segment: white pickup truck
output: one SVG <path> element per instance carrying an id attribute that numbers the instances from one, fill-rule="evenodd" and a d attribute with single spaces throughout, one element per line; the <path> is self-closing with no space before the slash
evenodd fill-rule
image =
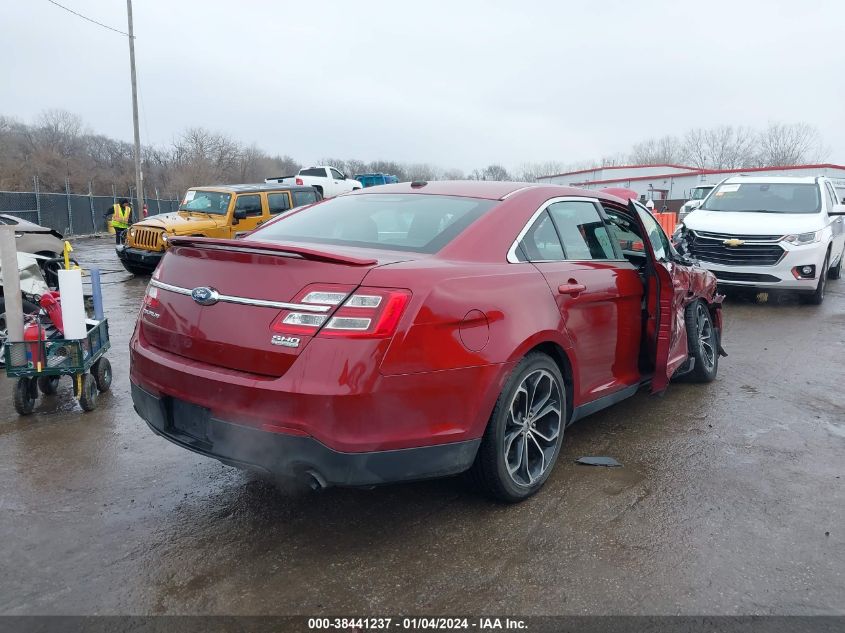
<path id="1" fill-rule="evenodd" d="M 264 179 L 266 183 L 311 186 L 320 192 L 323 198 L 329 198 L 364 187 L 359 181 L 347 178 L 340 170 L 330 166 L 313 166 L 300 169 L 296 176 L 284 176 Z"/>

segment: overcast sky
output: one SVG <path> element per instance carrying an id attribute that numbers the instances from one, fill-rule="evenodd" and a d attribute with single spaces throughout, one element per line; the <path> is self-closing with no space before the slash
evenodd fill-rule
<path id="1" fill-rule="evenodd" d="M 136 51 L 142 102 L 141 125 L 142 143 L 166 144 L 187 126 L 203 126 L 307 163 L 326 156 L 423 162 L 468 170 L 496 162 L 512 168 L 522 163 L 552 160 L 570 163 L 627 151 L 634 142 L 653 136 L 726 123 L 760 126 L 769 121 L 808 122 L 822 131 L 831 161 L 845 164 L 845 1 L 711 1 L 594 0 L 589 2 L 490 1 L 398 2 L 231 0 L 134 0 Z M 43 0 L 0 0 L 0 112 L 30 122 L 42 109 L 61 108 L 80 114 L 92 130 L 129 141 L 132 137 L 127 39 L 87 22 Z M 63 4 L 121 30 L 127 28 L 124 0 L 58 0 Z"/>

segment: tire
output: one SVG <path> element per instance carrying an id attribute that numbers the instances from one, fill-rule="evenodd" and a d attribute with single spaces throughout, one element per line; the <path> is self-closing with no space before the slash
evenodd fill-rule
<path id="1" fill-rule="evenodd" d="M 93 376 L 87 373 L 82 376 L 82 386 L 81 393 L 79 396 L 79 403 L 83 410 L 87 412 L 93 411 L 96 407 L 98 394 L 96 382 Z"/>
<path id="2" fill-rule="evenodd" d="M 37 379 L 38 387 L 42 394 L 47 395 L 55 394 L 57 390 L 59 382 L 59 376 L 42 376 Z"/>
<path id="3" fill-rule="evenodd" d="M 312 187 L 319 193 L 321 198 L 325 199 L 323 188 L 324 187 L 316 185 Z"/>
<path id="4" fill-rule="evenodd" d="M 108 359 L 102 356 L 91 368 L 91 373 L 94 378 L 97 388 L 100 392 L 104 392 L 108 391 L 112 382 L 112 371 L 110 363 Z"/>
<path id="5" fill-rule="evenodd" d="M 819 273 L 819 281 L 815 291 L 811 294 L 801 295 L 800 298 L 803 303 L 811 305 L 820 305 L 824 302 L 826 282 L 829 274 L 827 274 L 830 255 L 830 252 L 828 252 Z"/>
<path id="6" fill-rule="evenodd" d="M 701 300 L 690 303 L 686 308 L 684 316 L 687 336 L 689 353 L 694 359 L 694 369 L 685 377 L 691 382 L 705 383 L 714 381 L 718 372 L 719 346 L 718 334 L 713 325 L 711 316 L 707 305 Z"/>
<path id="7" fill-rule="evenodd" d="M 836 280 L 840 279 L 841 275 L 842 265 L 842 260 L 845 259 L 845 251 L 841 254 L 839 261 L 835 267 L 828 270 L 828 279 L 832 280 Z"/>
<path id="8" fill-rule="evenodd" d="M 520 502 L 535 494 L 543 485 L 553 469 L 559 455 L 567 418 L 565 382 L 557 365 L 547 354 L 533 352 L 521 360 L 508 379 L 495 405 L 473 465 L 468 474 L 477 487 L 496 500 L 508 503 Z M 524 413 L 534 409 L 539 405 L 542 409 L 526 419 Z"/>
<path id="9" fill-rule="evenodd" d="M 33 394 L 33 384 L 30 378 L 19 378 L 15 384 L 14 393 L 14 406 L 19 415 L 23 416 L 31 414 L 34 409 L 37 394 Z"/>
<path id="10" fill-rule="evenodd" d="M 121 262 L 125 270 L 130 273 L 137 276 L 147 276 L 151 275 L 154 269 L 150 269 L 146 267 L 134 265 L 134 264 L 121 260 Z"/>

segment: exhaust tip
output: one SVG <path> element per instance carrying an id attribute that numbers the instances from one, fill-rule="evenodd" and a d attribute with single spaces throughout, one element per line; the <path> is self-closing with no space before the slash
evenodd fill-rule
<path id="1" fill-rule="evenodd" d="M 306 471 L 308 482 L 309 487 L 314 491 L 321 490 L 329 487 L 326 481 L 320 473 L 314 470 Z"/>

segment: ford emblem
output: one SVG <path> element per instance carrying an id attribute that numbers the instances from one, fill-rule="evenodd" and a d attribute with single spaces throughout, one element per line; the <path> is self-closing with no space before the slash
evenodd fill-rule
<path id="1" fill-rule="evenodd" d="M 196 287 L 191 292 L 192 299 L 199 304 L 204 306 L 213 305 L 219 301 L 219 293 L 215 289 L 208 287 Z"/>

